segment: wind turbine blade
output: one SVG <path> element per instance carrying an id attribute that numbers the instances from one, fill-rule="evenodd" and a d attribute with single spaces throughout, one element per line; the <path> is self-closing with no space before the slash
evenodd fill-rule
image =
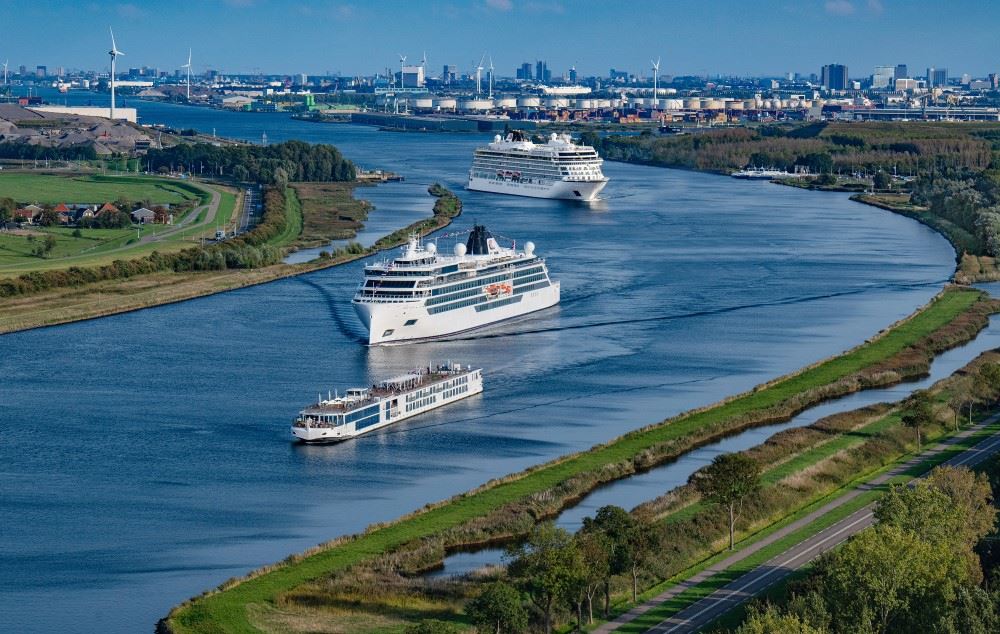
<path id="1" fill-rule="evenodd" d="M 187 64 L 188 68 L 189 67 L 191 66 L 192 56 L 192 51 L 189 47 L 189 54 Z"/>

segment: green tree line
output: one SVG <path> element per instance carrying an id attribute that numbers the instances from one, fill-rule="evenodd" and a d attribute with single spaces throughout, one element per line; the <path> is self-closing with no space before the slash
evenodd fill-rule
<path id="1" fill-rule="evenodd" d="M 150 150 L 147 154 L 147 161 L 153 171 L 206 171 L 223 174 L 244 182 L 257 182 L 282 186 L 291 181 L 353 181 L 357 174 L 352 162 L 343 157 L 336 147 L 325 144 L 311 144 L 299 141 L 289 141 L 267 146 L 248 145 L 218 146 L 206 143 L 183 143 L 167 148 Z"/>

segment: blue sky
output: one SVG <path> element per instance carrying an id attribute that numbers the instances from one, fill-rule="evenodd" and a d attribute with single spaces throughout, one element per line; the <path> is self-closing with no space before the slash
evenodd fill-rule
<path id="1" fill-rule="evenodd" d="M 875 64 L 908 63 L 912 75 L 930 65 L 949 68 L 949 74 L 1000 72 L 1000 2 L 989 0 L 746 0 L 739 2 L 672 0 L 597 1 L 583 0 L 501 0 L 401 1 L 215 0 L 104 2 L 41 0 L 0 0 L 0 61 L 8 57 L 12 65 L 106 69 L 109 25 L 114 27 L 124 67 L 146 65 L 172 71 L 186 60 L 188 46 L 194 49 L 195 71 L 211 67 L 225 72 L 318 73 L 371 74 L 388 66 L 397 67 L 400 52 L 417 61 L 425 50 L 432 75 L 445 63 L 457 64 L 461 72 L 473 68 L 484 52 L 492 55 L 499 74 L 512 74 L 520 62 L 544 58 L 557 75 L 574 64 L 583 75 L 606 74 L 611 67 L 649 74 L 650 58 L 662 57 L 662 74 L 781 74 L 789 71 L 818 72 L 822 63 L 846 62 L 853 77 L 869 74 Z"/>

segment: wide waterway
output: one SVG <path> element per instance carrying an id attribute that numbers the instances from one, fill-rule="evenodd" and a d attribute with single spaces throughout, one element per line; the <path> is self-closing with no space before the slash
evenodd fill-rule
<path id="1" fill-rule="evenodd" d="M 118 316 L 0 337 L 0 631 L 146 632 L 172 605 L 230 577 L 328 539 L 394 517 L 497 477 L 615 437 L 623 432 L 724 397 L 859 343 L 927 301 L 950 275 L 954 255 L 944 239 L 916 222 L 834 195 L 643 166 L 609 164 L 605 201 L 591 207 L 460 191 L 467 211 L 447 232 L 480 220 L 502 235 L 534 241 L 563 287 L 563 304 L 533 318 L 448 342 L 369 350 L 348 304 L 363 265 L 357 263 L 275 283 Z M 472 149 L 482 137 L 387 133 L 364 127 L 296 122 L 282 115 L 232 113 L 135 102 L 145 120 L 251 139 L 326 141 L 362 165 L 402 172 L 408 180 L 361 191 L 377 206 L 374 215 L 410 217 L 431 209 L 426 186 L 437 180 L 459 191 Z M 321 390 L 359 385 L 430 362 L 450 359 L 485 367 L 485 394 L 341 446 L 303 447 L 291 444 L 287 422 Z"/>

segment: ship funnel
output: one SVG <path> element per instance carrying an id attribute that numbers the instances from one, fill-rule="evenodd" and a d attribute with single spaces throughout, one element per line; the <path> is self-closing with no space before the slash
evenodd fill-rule
<path id="1" fill-rule="evenodd" d="M 487 230 L 484 225 L 475 225 L 470 235 L 466 245 L 466 252 L 472 255 L 487 255 L 490 253 L 489 242 L 487 241 L 493 240 L 493 236 Z"/>

